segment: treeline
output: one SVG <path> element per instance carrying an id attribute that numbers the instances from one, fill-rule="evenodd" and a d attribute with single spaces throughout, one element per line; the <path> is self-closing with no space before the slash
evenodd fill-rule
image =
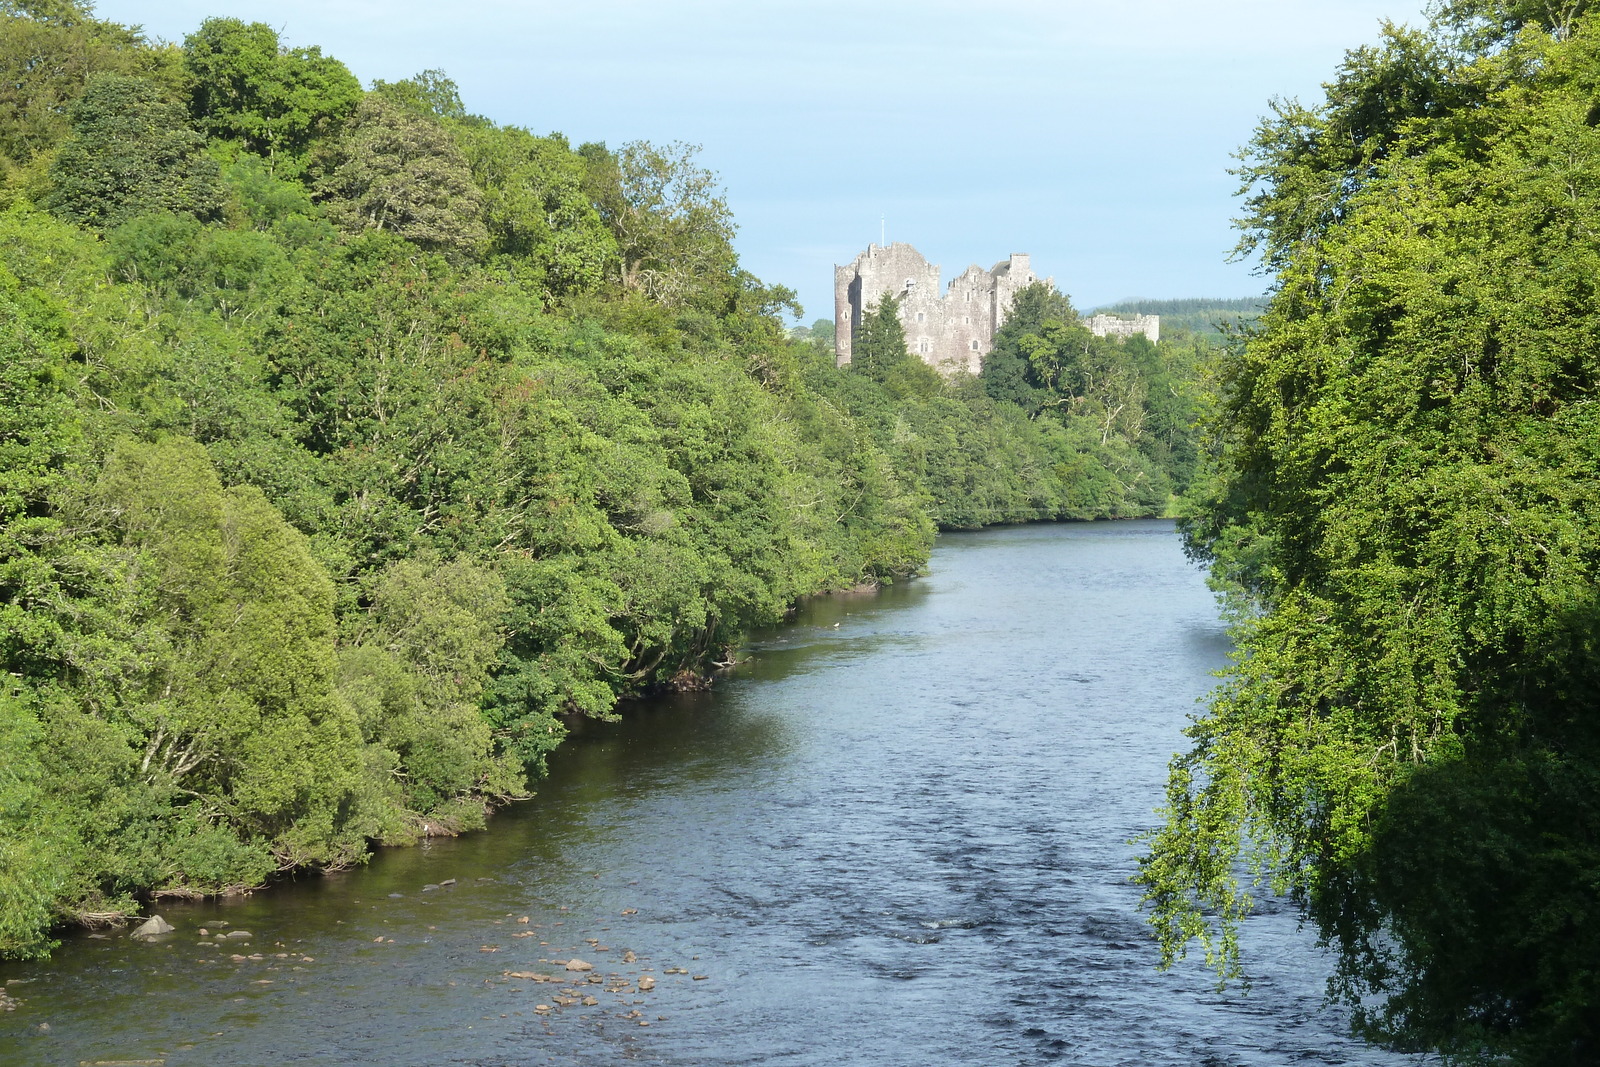
<path id="1" fill-rule="evenodd" d="M 1093 311 L 1117 315 L 1160 315 L 1162 331 L 1179 330 L 1204 334 L 1220 334 L 1225 330 L 1251 325 L 1258 319 L 1266 304 L 1266 298 L 1208 298 L 1146 299 L 1140 298 L 1116 302 L 1093 309 Z"/>
<path id="2" fill-rule="evenodd" d="M 685 146 L 573 144 L 471 115 L 440 72 L 364 88 L 342 64 L 314 48 L 286 47 L 268 26 L 212 18 L 177 46 L 154 45 L 70 0 L 0 2 L 0 666 L 0 956 L 43 954 L 56 924 L 116 919 L 151 894 L 200 895 L 259 884 L 277 871 L 350 865 L 378 843 L 476 827 L 494 804 L 525 794 L 573 716 L 612 717 L 620 699 L 663 687 L 699 685 L 753 627 L 777 621 L 801 595 L 917 574 L 939 526 L 1164 513 L 1188 477 L 1180 442 L 1155 443 L 1149 423 L 1104 415 L 1093 387 L 1039 379 L 1040 403 L 995 401 L 981 382 L 944 382 L 900 354 L 892 374 L 835 369 L 827 343 L 788 336 L 793 294 L 744 272 L 731 245 L 735 226 L 716 180 Z M 1126 350 L 1138 377 L 1169 362 L 1165 347 Z"/>
<path id="3" fill-rule="evenodd" d="M 1171 777 L 1166 825 L 1151 840 L 1142 876 L 1169 961 L 1195 937 L 1225 976 L 1241 972 L 1235 931 L 1252 904 L 1240 861 L 1295 897 L 1339 962 L 1333 987 L 1367 1035 L 1406 1049 L 1437 1049 L 1452 1061 L 1574 1066 L 1600 1060 L 1600 495 L 1600 17 L 1584 3 L 1443 3 L 1425 30 L 1386 26 L 1381 44 L 1349 53 L 1319 103 L 1276 102 L 1246 153 L 1246 249 L 1261 253 L 1276 282 L 1261 324 L 1226 352 L 1187 538 L 1237 612 L 1237 662 Z"/>

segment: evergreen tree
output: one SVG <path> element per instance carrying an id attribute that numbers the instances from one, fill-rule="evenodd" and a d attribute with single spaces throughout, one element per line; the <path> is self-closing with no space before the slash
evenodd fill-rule
<path id="1" fill-rule="evenodd" d="M 852 339 L 851 366 L 854 371 L 882 383 L 907 356 L 905 334 L 899 315 L 899 303 L 892 293 L 884 292 L 878 301 L 865 310 Z"/>

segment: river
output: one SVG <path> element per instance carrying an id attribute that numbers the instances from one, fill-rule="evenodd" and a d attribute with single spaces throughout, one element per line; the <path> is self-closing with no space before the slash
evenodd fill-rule
<path id="1" fill-rule="evenodd" d="M 1183 726 L 1224 662 L 1228 643 L 1200 573 L 1186 563 L 1170 523 L 1156 521 L 1022 527 L 941 537 L 927 577 L 868 596 L 822 597 L 747 649 L 748 660 L 712 692 L 629 708 L 624 722 L 583 729 L 556 754 L 538 797 L 496 815 L 488 832 L 380 854 L 365 868 L 230 900 L 159 908 L 178 932 L 148 945 L 113 934 L 71 936 L 50 962 L 0 966 L 20 1009 L 0 1016 L 0 1063 L 19 1065 L 144 1060 L 187 1065 L 851 1064 L 916 1067 L 945 1064 L 1237 1065 L 1422 1063 L 1353 1042 L 1344 1017 L 1321 1003 L 1327 963 L 1289 909 L 1270 900 L 1245 928 L 1249 990 L 1220 993 L 1198 962 L 1160 973 L 1128 878 Z M 574 956 L 595 965 L 592 973 L 562 969 Z"/>

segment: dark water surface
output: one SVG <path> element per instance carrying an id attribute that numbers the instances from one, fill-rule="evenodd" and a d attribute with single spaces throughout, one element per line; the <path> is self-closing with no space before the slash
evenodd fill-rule
<path id="1" fill-rule="evenodd" d="M 1148 827 L 1180 729 L 1226 656 L 1226 640 L 1200 574 L 1185 564 L 1170 523 L 1022 527 L 940 539 L 929 577 L 871 597 L 828 597 L 752 647 L 750 662 L 710 694 L 631 709 L 625 723 L 585 731 L 560 751 L 538 798 L 496 816 L 489 832 L 380 855 L 367 868 L 226 902 L 162 907 L 179 932 L 158 944 L 75 936 L 47 964 L 0 967 L 23 1007 L 0 1018 L 0 1064 L 164 1059 L 169 1066 L 233 1064 L 937 1064 L 1242 1065 L 1414 1063 L 1350 1041 L 1341 1016 L 1320 1006 L 1326 964 L 1286 909 L 1269 906 L 1246 930 L 1250 993 L 1217 994 L 1198 964 L 1162 975 L 1136 909 L 1133 836 Z M 252 938 L 205 946 L 198 928 L 250 930 Z M 576 956 L 595 964 L 600 984 L 551 964 Z M 560 984 L 507 977 L 505 972 L 561 974 Z"/>

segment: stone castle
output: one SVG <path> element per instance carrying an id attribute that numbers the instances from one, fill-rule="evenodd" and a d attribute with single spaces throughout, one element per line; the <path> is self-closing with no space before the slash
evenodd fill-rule
<path id="1" fill-rule="evenodd" d="M 947 375 L 963 370 L 977 375 L 1018 292 L 1039 280 L 1032 271 L 1029 254 L 1014 253 L 987 271 L 974 264 L 943 289 L 940 266 L 930 263 L 911 245 L 896 241 L 883 248 L 873 243 L 849 265 L 835 267 L 835 346 L 838 365 L 850 363 L 853 337 L 864 316 L 887 292 L 897 298 L 908 351 Z M 1159 321 L 1157 316 L 1138 316 L 1135 320 L 1097 315 L 1085 324 L 1098 335 L 1126 336 L 1141 332 L 1154 341 L 1159 339 Z M 1053 278 L 1045 278 L 1045 285 L 1053 285 Z"/>

